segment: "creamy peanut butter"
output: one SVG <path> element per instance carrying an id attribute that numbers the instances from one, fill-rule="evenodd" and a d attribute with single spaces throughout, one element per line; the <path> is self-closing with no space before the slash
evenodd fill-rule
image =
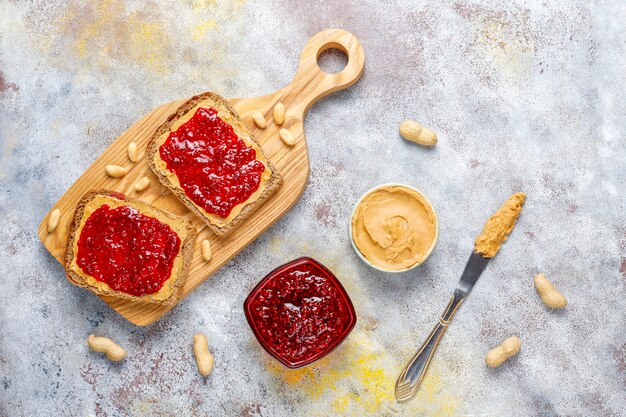
<path id="1" fill-rule="evenodd" d="M 352 237 L 356 246 L 363 256 L 372 264 L 382 269 L 392 271 L 402 270 L 423 262 L 433 248 L 437 235 L 437 220 L 434 210 L 428 201 L 418 192 L 407 187 L 392 185 L 380 187 L 372 191 L 363 198 L 356 208 L 352 218 Z"/>
<path id="2" fill-rule="evenodd" d="M 482 232 L 475 241 L 475 252 L 482 254 L 486 258 L 493 258 L 496 254 L 513 229 L 522 209 L 526 197 L 524 193 L 516 193 L 511 196 L 502 206 L 497 212 L 492 215 L 486 223 Z"/>

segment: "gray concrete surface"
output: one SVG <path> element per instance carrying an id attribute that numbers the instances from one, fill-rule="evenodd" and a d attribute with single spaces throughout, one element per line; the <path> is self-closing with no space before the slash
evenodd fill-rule
<path id="1" fill-rule="evenodd" d="M 626 408 L 626 216 L 624 192 L 626 175 L 625 2 L 619 1 L 500 2 L 463 0 L 434 2 L 180 1 L 4 1 L 0 10 L 0 415 L 195 416 L 463 415 L 468 416 L 623 416 Z M 296 206 L 272 228 L 155 325 L 145 328 L 132 326 L 93 295 L 66 282 L 63 269 L 42 247 L 35 232 L 46 211 L 110 143 L 139 117 L 161 103 L 209 90 L 228 96 L 258 96 L 280 88 L 293 76 L 301 48 L 314 33 L 330 27 L 346 28 L 360 38 L 366 53 L 366 73 L 352 89 L 330 96 L 311 109 L 305 124 L 312 169 L 309 186 Z M 241 303 L 254 284 L 273 267 L 302 255 L 314 256 L 332 269 L 349 290 L 360 320 L 347 342 L 325 360 L 296 372 L 284 369 L 258 346 L 244 320 Z M 427 264 L 410 273 L 394 277 L 368 269 L 352 252 L 346 229 L 353 202 L 367 189 L 383 182 L 403 182 L 421 189 L 437 207 L 441 228 L 439 242 Z M 529 196 L 520 223 L 450 326 L 418 397 L 402 405 L 393 400 L 393 385 L 399 371 L 427 335 L 448 300 L 483 222 L 511 193 L 524 190 Z M 571 301 L 566 310 L 552 313 L 541 304 L 531 283 L 535 272 L 545 272 Z M 398 124 L 407 116 L 435 129 L 440 139 L 435 149 L 424 149 L 402 140 L 397 133 Z M 92 332 L 113 337 L 130 351 L 125 363 L 113 364 L 87 350 L 84 339 Z M 190 346 L 194 332 L 205 331 L 217 361 L 214 374 L 204 381 L 197 374 Z M 484 367 L 485 352 L 513 333 L 524 342 L 519 356 L 495 370 Z"/>

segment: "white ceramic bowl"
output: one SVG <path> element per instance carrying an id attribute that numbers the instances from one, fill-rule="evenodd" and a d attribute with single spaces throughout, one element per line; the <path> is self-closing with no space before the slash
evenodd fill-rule
<path id="1" fill-rule="evenodd" d="M 358 257 L 366 264 L 375 269 L 383 272 L 394 273 L 399 273 L 409 271 L 424 263 L 430 255 L 436 244 L 437 243 L 439 230 L 437 213 L 429 199 L 422 193 L 413 187 L 404 184 L 394 183 L 386 183 L 374 187 L 363 194 L 358 200 L 354 206 L 349 221 L 349 231 L 350 241 L 353 248 Z M 424 257 L 422 261 L 404 269 L 396 270 L 390 270 L 384 269 L 370 262 L 361 252 L 354 241 L 352 230 L 352 222 L 356 209 L 365 197 L 374 191 L 378 189 L 392 186 L 403 187 L 413 191 L 420 195 L 424 200 L 427 205 L 427 208 L 431 210 L 434 216 L 435 222 L 435 236 L 431 245 Z"/>

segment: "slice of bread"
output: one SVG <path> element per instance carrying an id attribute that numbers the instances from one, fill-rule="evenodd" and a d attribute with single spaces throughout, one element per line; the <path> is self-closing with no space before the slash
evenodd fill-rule
<path id="1" fill-rule="evenodd" d="M 147 203 L 126 197 L 122 194 L 106 190 L 95 190 L 84 195 L 77 205 L 69 234 L 65 258 L 65 267 L 68 278 L 78 286 L 84 287 L 98 295 L 104 295 L 144 302 L 170 304 L 175 303 L 180 297 L 180 292 L 187 277 L 193 252 L 193 247 L 197 233 L 191 222 L 185 219 L 163 211 Z M 170 275 L 159 290 L 153 293 L 137 296 L 111 288 L 107 283 L 97 280 L 92 276 L 83 271 L 77 262 L 78 250 L 78 244 L 83 227 L 93 212 L 104 205 L 105 203 L 111 208 L 126 206 L 137 209 L 141 214 L 155 219 L 162 223 L 166 224 L 177 234 L 180 241 L 180 249 L 174 259 Z"/>
<path id="2" fill-rule="evenodd" d="M 148 163 L 163 184 L 167 187 L 194 213 L 204 221 L 212 231 L 218 235 L 225 235 L 234 229 L 267 199 L 282 183 L 282 177 L 263 152 L 250 130 L 232 107 L 221 97 L 211 92 L 207 92 L 193 97 L 178 108 L 155 132 L 147 147 Z M 185 191 L 181 186 L 178 176 L 167 168 L 166 162 L 161 159 L 160 148 L 167 140 L 171 132 L 176 131 L 179 127 L 193 116 L 199 108 L 213 108 L 217 110 L 219 118 L 231 126 L 236 134 L 245 144 L 249 148 L 255 149 L 257 159 L 265 166 L 258 189 L 246 200 L 234 206 L 228 217 L 224 218 L 209 212 L 188 197 Z"/>

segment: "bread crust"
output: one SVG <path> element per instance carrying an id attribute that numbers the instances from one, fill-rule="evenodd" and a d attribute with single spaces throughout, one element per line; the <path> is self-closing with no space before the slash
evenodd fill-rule
<path id="1" fill-rule="evenodd" d="M 200 102 L 206 100 L 213 101 L 217 106 L 225 109 L 238 121 L 245 125 L 245 124 L 238 114 L 230 105 L 227 101 L 217 94 L 210 92 L 206 92 L 192 97 L 183 104 L 160 126 L 156 130 L 147 146 L 148 163 L 153 172 L 157 175 L 159 181 L 178 197 L 193 213 L 203 220 L 212 231 L 219 236 L 225 235 L 233 230 L 255 210 L 279 187 L 282 182 L 282 177 L 271 162 L 264 153 L 260 145 L 250 131 L 250 139 L 257 145 L 267 162 L 268 167 L 271 172 L 270 179 L 265 183 L 265 188 L 256 200 L 246 205 L 234 219 L 224 226 L 219 226 L 212 223 L 192 200 L 188 198 L 184 191 L 174 186 L 169 180 L 156 166 L 154 162 L 154 158 L 159 146 L 157 146 L 158 139 L 166 132 L 170 132 L 173 124 L 190 111 Z"/>
<path id="2" fill-rule="evenodd" d="M 174 220 L 183 224 L 187 232 L 187 236 L 181 243 L 181 254 L 183 258 L 183 266 L 179 273 L 175 278 L 173 284 L 175 289 L 169 297 L 162 300 L 154 299 L 151 294 L 138 297 L 126 293 L 113 290 L 109 291 L 100 289 L 92 286 L 85 282 L 84 278 L 71 270 L 71 265 L 73 260 L 76 255 L 74 252 L 74 241 L 78 239 L 77 232 L 84 214 L 85 206 L 97 196 L 110 196 L 121 200 L 122 194 L 103 189 L 89 191 L 81 199 L 76 208 L 69 233 L 65 257 L 65 266 L 67 277 L 76 285 L 85 288 L 98 295 L 110 296 L 118 298 L 127 299 L 133 301 L 163 304 L 174 304 L 179 300 L 182 287 L 186 280 L 193 254 L 193 247 L 197 236 L 197 232 L 190 221 L 159 209 L 140 200 L 124 197 L 123 201 L 127 202 L 131 205 L 138 203 L 149 206 L 153 210 L 161 216 Z"/>

